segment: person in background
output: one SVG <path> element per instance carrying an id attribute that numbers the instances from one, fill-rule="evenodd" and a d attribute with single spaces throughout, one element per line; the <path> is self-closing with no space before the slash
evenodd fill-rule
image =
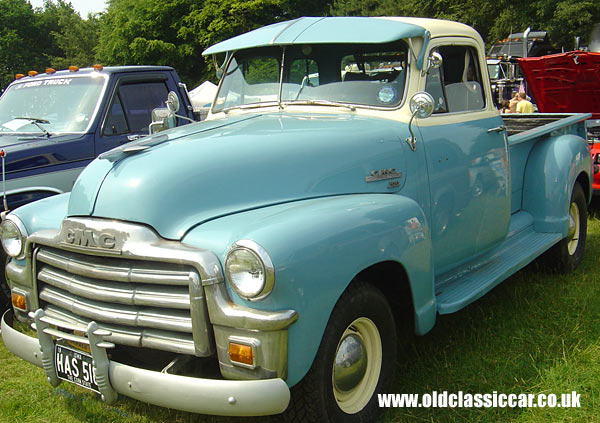
<path id="1" fill-rule="evenodd" d="M 531 102 L 527 100 L 527 95 L 523 92 L 519 92 L 518 95 L 519 100 L 516 106 L 516 112 L 519 113 L 524 113 L 528 114 L 533 113 L 534 110 L 533 105 Z"/>
<path id="2" fill-rule="evenodd" d="M 509 105 L 510 113 L 516 113 L 516 110 L 517 104 L 519 101 L 518 92 L 514 92 L 513 95 L 512 99 L 510 100 Z"/>
<path id="3" fill-rule="evenodd" d="M 511 113 L 509 100 L 502 100 L 500 104 L 500 113 L 504 114 L 507 113 Z"/>

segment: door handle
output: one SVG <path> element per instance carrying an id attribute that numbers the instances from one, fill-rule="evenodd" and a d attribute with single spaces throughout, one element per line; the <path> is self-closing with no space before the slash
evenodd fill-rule
<path id="1" fill-rule="evenodd" d="M 493 128 L 487 130 L 488 133 L 497 132 L 501 132 L 506 130 L 506 127 L 504 125 L 500 125 L 500 126 Z"/>
<path id="2" fill-rule="evenodd" d="M 127 137 L 127 141 L 135 141 L 141 138 L 143 136 L 139 134 L 134 134 L 132 135 L 128 135 Z"/>

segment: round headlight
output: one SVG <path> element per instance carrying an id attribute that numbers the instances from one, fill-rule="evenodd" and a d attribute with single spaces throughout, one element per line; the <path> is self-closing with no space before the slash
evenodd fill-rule
<path id="1" fill-rule="evenodd" d="M 2 243 L 2 246 L 8 256 L 20 259 L 24 258 L 25 243 L 27 236 L 25 228 L 20 219 L 13 215 L 8 215 L 2 222 L 0 225 L 0 239 Z"/>
<path id="2" fill-rule="evenodd" d="M 225 270 L 226 276 L 233 290 L 243 298 L 252 301 L 263 299 L 271 292 L 274 282 L 274 268 L 270 259 L 265 250 L 259 245 L 253 241 L 249 240 L 240 240 L 233 244 L 227 255 L 225 262 Z"/>

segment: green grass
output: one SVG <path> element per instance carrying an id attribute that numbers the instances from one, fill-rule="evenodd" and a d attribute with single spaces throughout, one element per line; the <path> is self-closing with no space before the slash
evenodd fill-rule
<path id="1" fill-rule="evenodd" d="M 461 409 L 439 408 L 389 409 L 380 422 L 600 422 L 600 292 L 600 274 L 597 269 L 600 262 L 600 221 L 590 219 L 585 259 L 577 271 L 568 275 L 550 275 L 527 268 L 506 281 L 482 299 L 456 314 L 439 317 L 435 328 L 426 336 L 413 340 L 398 358 L 397 379 L 392 393 L 429 393 L 433 391 L 480 393 L 564 393 L 576 391 L 581 395 L 581 409 L 526 408 L 504 409 Z M 266 419 L 238 419 L 196 415 L 159 408 L 122 397 L 114 407 L 103 404 L 95 395 L 66 382 L 54 389 L 46 382 L 42 370 L 15 357 L 0 342 L 0 422 L 168 422 L 179 423 L 204 422 L 260 422 Z"/>

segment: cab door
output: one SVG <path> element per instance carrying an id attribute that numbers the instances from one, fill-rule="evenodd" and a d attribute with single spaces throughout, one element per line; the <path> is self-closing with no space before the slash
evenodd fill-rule
<path id="1" fill-rule="evenodd" d="M 430 217 L 436 274 L 444 273 L 498 244 L 506 236 L 510 215 L 508 154 L 507 141 L 500 116 L 491 103 L 488 77 L 484 78 L 485 62 L 475 41 L 470 42 L 463 39 L 450 40 L 432 42 L 430 53 L 434 51 L 442 55 L 442 66 L 437 69 L 431 69 L 426 77 L 425 90 L 433 96 L 435 103 L 434 113 L 430 118 L 416 121 L 422 136 L 429 180 L 430 204 Z"/>
<path id="2" fill-rule="evenodd" d="M 165 107 L 165 103 L 169 90 L 167 83 L 167 75 L 159 73 L 147 73 L 140 75 L 121 75 L 114 86 L 97 135 L 96 155 L 128 142 L 149 134 L 148 129 L 151 119 L 151 113 L 154 108 Z"/>

